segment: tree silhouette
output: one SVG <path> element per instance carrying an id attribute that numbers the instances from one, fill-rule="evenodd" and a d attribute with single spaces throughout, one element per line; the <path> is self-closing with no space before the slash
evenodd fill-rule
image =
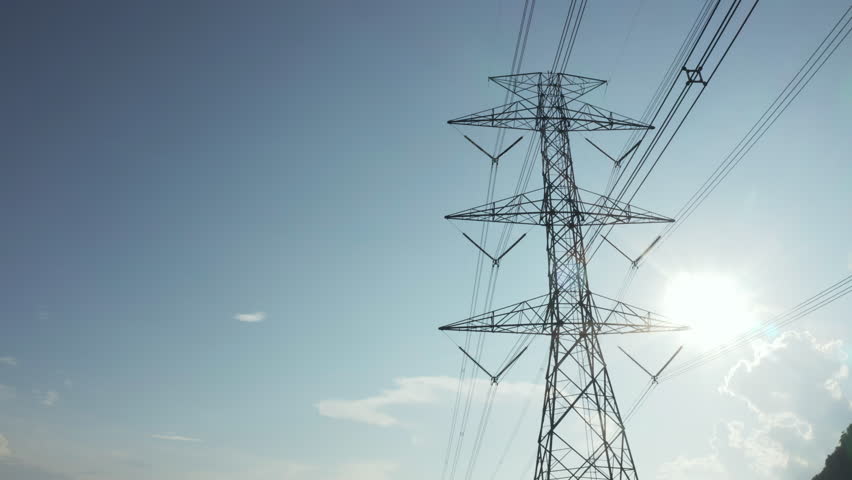
<path id="1" fill-rule="evenodd" d="M 826 459 L 824 469 L 812 479 L 814 480 L 848 480 L 852 479 L 852 426 L 851 424 L 841 436 L 839 445 Z"/>

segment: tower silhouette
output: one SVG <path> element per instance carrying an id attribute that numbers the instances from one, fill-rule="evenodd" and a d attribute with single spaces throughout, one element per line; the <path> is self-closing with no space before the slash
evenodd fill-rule
<path id="1" fill-rule="evenodd" d="M 682 329 L 650 312 L 592 292 L 589 286 L 584 235 L 589 227 L 642 223 L 665 223 L 673 220 L 610 198 L 581 189 L 576 184 L 568 132 L 587 131 L 651 129 L 649 125 L 583 102 L 578 99 L 606 82 L 600 80 L 561 73 L 541 72 L 493 77 L 489 79 L 512 93 L 511 103 L 448 121 L 455 125 L 483 126 L 534 131 L 540 136 L 543 188 L 449 215 L 447 219 L 538 225 L 545 227 L 549 290 L 547 294 L 444 326 L 439 330 L 546 335 L 551 338 L 534 474 L 534 480 L 577 479 L 636 479 L 637 475 L 624 425 L 599 341 L 599 335 L 668 331 Z"/>

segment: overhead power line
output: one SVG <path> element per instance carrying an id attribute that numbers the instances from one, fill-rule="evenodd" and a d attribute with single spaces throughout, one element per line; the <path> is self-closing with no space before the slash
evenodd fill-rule
<path id="1" fill-rule="evenodd" d="M 843 13 L 827 34 L 787 84 L 744 136 L 728 154 L 698 189 L 675 214 L 676 222 L 668 225 L 661 231 L 659 244 L 671 237 L 742 160 L 798 96 L 848 36 L 852 30 L 852 6 L 849 6 Z M 629 267 L 620 295 L 615 298 L 621 299 L 629 287 L 630 283 L 635 276 L 638 263 Z"/>
<path id="2" fill-rule="evenodd" d="M 677 222 L 667 225 L 660 234 L 660 243 L 670 237 L 742 160 L 808 84 L 849 35 L 852 30 L 852 6 L 849 6 L 792 78 L 746 134 L 716 168 L 710 176 L 675 215 Z M 675 378 L 718 359 L 750 342 L 801 319 L 813 312 L 822 308 L 852 292 L 852 276 L 845 278 L 756 329 L 748 332 L 726 344 L 714 348 L 676 367 L 667 375 L 662 377 L 661 381 Z M 628 411 L 625 421 L 629 420 L 644 403 L 656 384 L 650 381 Z M 620 293 L 616 298 L 621 299 L 635 276 L 638 266 L 635 262 L 629 269 Z"/>
<path id="3" fill-rule="evenodd" d="M 770 336 L 781 328 L 787 326 L 836 301 L 852 292 L 852 274 L 841 280 L 795 306 L 786 312 L 739 336 L 727 343 L 710 349 L 683 363 L 674 367 L 669 374 L 661 376 L 658 382 L 649 381 L 631 406 L 625 418 L 625 422 L 629 421 L 644 404 L 652 391 L 657 387 L 660 382 L 671 380 L 708 364 L 754 341 Z"/>
<path id="4" fill-rule="evenodd" d="M 476 386 L 475 377 L 467 358 L 462 356 L 459 374 L 459 380 L 455 398 L 449 434 L 441 478 L 453 480 L 460 460 Z M 535 6 L 535 0 L 525 0 L 511 67 L 512 72 L 516 73 L 522 65 Z M 478 308 L 483 279 L 483 268 L 485 261 L 485 256 L 481 251 L 477 256 L 469 314 L 474 315 Z M 495 262 L 489 273 L 485 289 L 483 309 L 488 309 L 493 299 L 499 265 Z M 481 417 L 473 445 L 473 454 L 468 465 L 467 476 L 471 476 L 489 414 Z M 486 199 L 489 203 L 493 198 L 499 164 L 494 155 L 487 154 L 492 160 L 490 167 Z M 501 130 L 497 137 L 494 150 L 496 158 L 500 158 L 505 132 Z M 489 224 L 485 223 L 481 227 L 478 245 L 486 245 L 489 232 Z M 480 335 L 475 339 L 474 356 L 480 357 L 484 346 L 484 336 Z M 469 350 L 474 336 L 469 333 L 465 335 L 464 347 Z M 493 394 L 489 394 L 490 400 L 486 410 L 490 413 L 490 403 L 493 399 Z M 507 250 L 501 239 L 499 251 Z M 466 382 L 468 386 L 466 396 L 463 388 Z"/>
<path id="5" fill-rule="evenodd" d="M 724 344 L 709 350 L 673 368 L 671 372 L 661 379 L 669 380 L 715 360 L 755 340 L 768 336 L 818 310 L 825 307 L 852 292 L 852 274 L 846 277 L 793 307 L 788 311 L 769 320 Z"/>
<path id="6" fill-rule="evenodd" d="M 534 131 L 540 136 L 543 189 L 449 215 L 448 219 L 521 224 L 543 226 L 547 236 L 548 294 L 443 326 L 441 330 L 547 336 L 550 343 L 536 465 L 536 478 L 544 480 L 559 478 L 601 478 L 595 473 L 590 476 L 584 473 L 610 471 L 604 478 L 636 479 L 636 471 L 620 413 L 612 393 L 612 386 L 599 340 L 599 335 L 661 331 L 670 331 L 677 328 L 650 313 L 592 293 L 589 289 L 583 231 L 590 226 L 662 222 L 671 220 L 641 209 L 603 197 L 594 202 L 583 202 L 576 182 L 568 137 L 570 132 L 639 129 L 650 129 L 649 125 L 582 102 L 579 97 L 603 85 L 604 81 L 554 72 L 540 72 L 497 77 L 491 79 L 514 94 L 524 112 L 501 107 L 451 120 L 450 125 L 493 126 Z M 576 439 L 574 433 L 579 430 L 585 434 L 585 440 Z M 529 195 L 543 195 L 542 201 L 530 200 Z"/>
<path id="7" fill-rule="evenodd" d="M 660 378 L 671 359 L 656 373 L 631 408 L 622 416 L 615 402 L 598 338 L 600 334 L 671 328 L 670 324 L 660 323 L 650 314 L 641 314 L 619 300 L 630 284 L 641 258 L 678 227 L 667 227 L 647 250 L 635 259 L 610 241 L 609 233 L 615 224 L 672 221 L 629 205 L 646 183 L 742 33 L 759 0 L 707 0 L 640 122 L 583 103 L 577 99 L 605 82 L 557 72 L 568 64 L 588 0 L 572 0 L 550 72 L 520 74 L 520 65 L 528 34 L 533 2 L 526 1 L 510 75 L 491 78 L 508 91 L 506 105 L 452 120 L 450 124 L 501 127 L 494 153 L 501 152 L 506 128 L 533 130 L 539 137 L 530 142 L 513 197 L 493 202 L 498 163 L 492 155 L 487 204 L 450 215 L 447 219 L 484 221 L 479 243 L 465 235 L 479 250 L 470 318 L 441 327 L 445 331 L 466 331 L 464 354 L 474 362 L 494 380 L 478 422 L 465 477 L 471 480 L 492 411 L 498 378 L 510 368 L 536 335 L 547 335 L 551 341 L 534 478 L 636 478 L 636 472 L 623 426 L 647 400 L 658 379 L 669 379 L 706 363 L 760 335 L 754 331 L 721 348 L 685 362 Z M 513 224 L 544 225 L 547 239 L 549 293 L 541 297 L 491 311 L 501 257 L 518 243 L 510 234 Z M 567 138 L 569 131 L 631 129 L 643 132 L 628 143 L 642 147 L 611 157 L 615 165 L 605 192 L 593 201 L 580 197 Z M 610 243 L 633 264 L 617 300 L 589 292 L 586 265 L 603 243 Z M 813 65 L 800 71 L 801 76 L 764 123 L 770 127 L 848 35 L 849 20 L 835 25 L 835 36 L 825 43 L 825 54 L 812 54 Z M 768 323 L 766 328 L 782 327 L 852 292 L 852 275 Z M 454 477 L 471 408 L 474 382 L 473 371 L 466 377 L 464 360 L 453 426 L 460 425 L 458 440 L 453 446 L 453 431 L 447 453 L 456 447 L 448 476 Z M 477 336 L 470 354 L 471 333 L 522 333 L 498 369 L 479 364 L 485 336 Z M 542 154 L 543 200 L 532 200 L 525 191 L 533 170 L 530 160 L 539 148 Z M 687 218 L 733 167 L 722 167 L 695 194 L 680 213 Z M 498 240 L 498 248 L 490 255 L 487 221 L 506 224 Z M 576 443 L 563 435 L 573 431 L 561 423 L 570 417 L 586 436 Z M 763 134 L 762 124 L 743 144 L 743 156 Z M 471 383 L 463 408 L 461 387 L 466 378 Z M 628 316 L 615 320 L 597 315 L 602 311 Z M 493 262 L 486 281 L 482 273 L 487 256 Z M 634 314 L 645 323 L 631 323 Z M 651 132 L 650 122 L 659 127 Z"/>
<path id="8" fill-rule="evenodd" d="M 673 234 L 694 212 L 743 159 L 798 96 L 825 64 L 852 31 L 852 5 L 846 9 L 837 22 L 769 106 L 729 153 L 725 157 L 706 180 L 678 211 L 675 215 L 677 222 L 665 227 L 661 234 L 664 240 Z"/>
<path id="9" fill-rule="evenodd" d="M 631 137 L 625 147 L 629 148 L 638 140 L 642 142 L 642 147 L 629 156 L 624 165 L 615 165 L 606 193 L 613 196 L 616 202 L 626 198 L 628 203 L 634 198 L 657 165 L 721 66 L 760 1 L 755 0 L 742 12 L 743 0 L 734 0 L 725 8 L 721 8 L 721 0 L 707 1 L 677 55 L 664 80 L 669 82 L 668 88 L 659 88 L 649 107 L 654 113 L 643 119 L 656 126 L 656 130 L 643 132 L 640 136 Z M 592 259 L 604 243 L 600 235 L 610 233 L 612 226 L 598 226 L 588 234 Z M 682 82 L 680 89 L 675 88 Z"/>

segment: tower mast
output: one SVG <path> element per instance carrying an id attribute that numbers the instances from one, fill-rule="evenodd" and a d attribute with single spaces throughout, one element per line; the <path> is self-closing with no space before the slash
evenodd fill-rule
<path id="1" fill-rule="evenodd" d="M 591 226 L 637 223 L 665 223 L 673 220 L 579 188 L 576 183 L 568 132 L 585 131 L 649 129 L 653 127 L 580 101 L 580 97 L 606 83 L 601 80 L 552 72 L 540 72 L 494 77 L 490 79 L 512 93 L 514 101 L 505 105 L 452 120 L 450 124 L 531 130 L 540 135 L 543 189 L 462 211 L 445 218 L 453 219 L 541 225 L 545 227 L 549 291 L 546 295 L 441 327 L 447 330 L 546 335 L 551 337 L 534 476 L 535 480 L 572 479 L 637 479 L 637 473 L 599 340 L 601 334 L 673 331 L 681 328 L 647 311 L 592 293 L 587 275 L 584 230 Z"/>

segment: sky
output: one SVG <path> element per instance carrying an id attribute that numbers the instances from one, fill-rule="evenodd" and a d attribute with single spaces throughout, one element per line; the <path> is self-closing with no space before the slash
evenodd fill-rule
<path id="1" fill-rule="evenodd" d="M 504 93 L 486 77 L 510 72 L 522 1 L 348 2 L 6 2 L 0 21 L 0 52 L 4 65 L 0 91 L 0 217 L 4 225 L 0 248 L 0 477 L 27 480 L 250 479 L 386 480 L 439 478 L 444 467 L 462 353 L 437 327 L 468 316 L 477 252 L 460 234 L 478 235 L 480 224 L 450 223 L 442 216 L 485 202 L 489 163 L 461 134 L 493 146 L 495 130 L 447 126 L 446 120 L 500 104 Z M 787 309 L 852 272 L 851 165 L 852 45 L 846 42 L 754 149 L 681 229 L 647 258 L 625 299 L 654 311 L 687 317 L 713 335 L 665 334 L 603 339 L 604 352 L 623 411 L 640 395 L 648 378 L 616 348 L 622 346 L 648 365 L 660 365 L 682 344 L 681 362 Z M 811 478 L 852 418 L 849 358 L 851 300 L 844 298 L 806 318 L 654 389 L 627 427 L 640 478 Z M 726 61 L 634 203 L 662 214 L 674 214 L 757 119 L 849 5 L 841 0 L 760 3 Z M 568 72 L 610 81 L 587 101 L 638 118 L 701 7 L 699 0 L 589 1 Z M 538 340 L 498 385 L 484 441 L 475 462 L 469 446 L 485 405 L 486 375 L 473 383 L 470 426 L 454 478 L 499 479 L 531 477 L 546 343 Z M 502 262 L 493 305 L 508 305 L 546 292 L 544 234 L 535 228 Z M 568 2 L 540 1 L 536 6 L 522 71 L 546 71 L 552 61 Z M 612 296 L 629 266 L 615 251 L 603 251 L 588 268 L 592 290 Z M 579 186 L 600 191 L 606 183 L 607 161 L 576 135 L 574 151 Z M 498 198 L 511 194 L 530 135 L 501 161 L 496 188 Z M 611 238 L 625 250 L 641 253 L 661 227 L 624 227 Z M 487 338 L 481 362 L 499 364 L 510 344 L 505 338 Z M 594 136 L 605 149 L 618 150 L 626 137 L 617 133 Z"/>

